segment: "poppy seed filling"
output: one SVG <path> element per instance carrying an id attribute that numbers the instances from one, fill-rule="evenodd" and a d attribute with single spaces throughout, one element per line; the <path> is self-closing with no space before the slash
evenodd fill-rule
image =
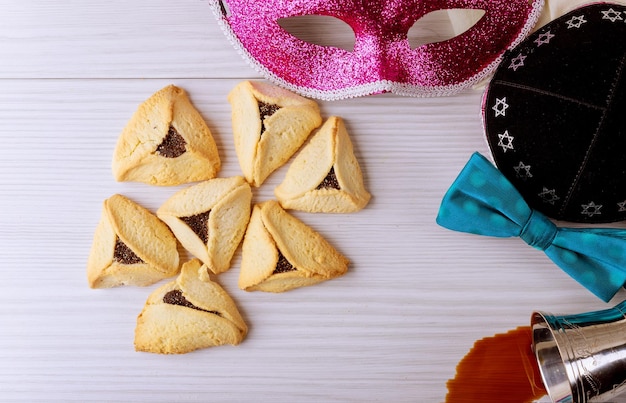
<path id="1" fill-rule="evenodd" d="M 168 158 L 176 158 L 180 156 L 186 152 L 186 141 L 178 132 L 174 127 L 170 125 L 168 132 L 161 143 L 157 146 L 156 153 L 163 157 Z"/>
<path id="2" fill-rule="evenodd" d="M 278 252 L 278 262 L 277 262 L 275 270 L 274 269 L 273 274 L 283 273 L 286 272 L 295 271 L 296 269 L 284 256 L 279 250 Z"/>
<path id="3" fill-rule="evenodd" d="M 220 316 L 222 315 L 219 312 L 206 310 L 198 307 L 193 304 L 186 299 L 183 294 L 181 290 L 172 290 L 168 292 L 163 296 L 163 302 L 167 304 L 176 305 L 185 307 L 205 312 L 211 313 Z"/>
<path id="4" fill-rule="evenodd" d="M 132 264 L 144 263 L 144 261 L 139 257 L 122 241 L 118 237 L 115 244 L 114 251 L 113 260 L 119 263 L 131 265 Z"/>
<path id="5" fill-rule="evenodd" d="M 334 167 L 331 167 L 330 171 L 320 184 L 316 187 L 316 191 L 317 190 L 328 188 L 339 190 L 340 190 L 340 186 L 337 179 L 334 169 Z"/>
<path id="6" fill-rule="evenodd" d="M 201 240 L 206 244 L 208 241 L 209 235 L 208 222 L 211 210 L 196 215 L 185 217 L 180 217 L 181 220 L 186 223 Z"/>
<path id="7" fill-rule="evenodd" d="M 262 126 L 260 135 L 262 136 L 266 129 L 265 124 L 265 120 L 277 112 L 280 108 L 278 105 L 265 103 L 261 101 L 258 101 L 259 110 L 261 122 L 262 122 Z"/>

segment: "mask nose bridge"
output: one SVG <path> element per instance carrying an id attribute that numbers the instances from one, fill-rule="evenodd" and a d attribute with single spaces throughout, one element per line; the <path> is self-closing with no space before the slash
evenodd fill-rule
<path id="1" fill-rule="evenodd" d="M 390 13 L 381 15 L 377 18 L 371 14 L 364 25 L 362 20 L 360 24 L 361 29 L 357 30 L 354 25 L 350 24 L 355 34 L 354 52 L 363 60 L 368 60 L 371 67 L 380 80 L 396 81 L 406 73 L 400 60 L 401 54 L 412 51 L 408 38 L 409 32 L 414 23 L 423 17 L 426 13 L 414 12 L 408 17 L 400 18 L 400 15 Z"/>
<path id="2" fill-rule="evenodd" d="M 396 76 L 399 66 L 395 63 L 389 63 L 391 56 L 396 53 L 394 49 L 401 43 L 400 46 L 410 48 L 408 41 L 408 33 L 414 22 L 420 19 L 423 15 L 418 17 L 402 18 L 400 14 L 383 13 L 376 15 L 371 13 L 353 18 L 343 19 L 352 29 L 355 36 L 354 53 L 358 55 L 363 60 L 370 60 L 371 67 L 376 69 L 376 72 L 380 79 L 389 80 Z M 358 18 L 362 18 L 359 22 Z"/>
<path id="3" fill-rule="evenodd" d="M 371 66 L 372 72 L 380 79 L 385 79 L 388 61 L 388 39 L 380 34 L 380 30 L 378 26 L 371 26 L 358 32 L 355 29 L 355 36 L 354 55 Z"/>

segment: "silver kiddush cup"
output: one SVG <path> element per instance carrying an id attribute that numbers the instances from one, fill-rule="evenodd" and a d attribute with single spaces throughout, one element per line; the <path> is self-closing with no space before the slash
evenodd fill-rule
<path id="1" fill-rule="evenodd" d="M 553 403 L 567 403 L 605 402 L 626 391 L 626 300 L 611 309 L 578 314 L 557 316 L 548 313 L 534 312 L 531 318 L 533 347 L 544 384 Z"/>

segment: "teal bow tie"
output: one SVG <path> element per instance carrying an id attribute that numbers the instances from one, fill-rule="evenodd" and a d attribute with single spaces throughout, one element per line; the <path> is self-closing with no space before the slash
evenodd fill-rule
<path id="1" fill-rule="evenodd" d="M 607 303 L 626 282 L 626 230 L 607 228 L 602 229 L 574 228 L 560 228 L 540 212 L 531 209 L 511 183 L 501 174 L 499 170 L 480 154 L 474 153 L 444 197 L 437 218 L 437 224 L 452 230 L 495 237 L 521 237 L 526 243 L 544 252 L 553 262 L 590 291 Z"/>

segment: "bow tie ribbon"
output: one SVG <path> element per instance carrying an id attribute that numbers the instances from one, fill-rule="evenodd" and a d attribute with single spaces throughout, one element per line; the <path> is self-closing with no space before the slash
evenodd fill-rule
<path id="1" fill-rule="evenodd" d="M 520 194 L 495 166 L 479 153 L 474 153 L 444 197 L 437 218 L 437 223 L 446 228 L 457 231 L 496 237 L 519 237 L 530 245 L 542 251 L 558 266 L 574 279 L 598 297 L 607 302 L 626 284 L 626 230 L 610 228 L 560 228 L 540 212 L 531 209 Z"/>

